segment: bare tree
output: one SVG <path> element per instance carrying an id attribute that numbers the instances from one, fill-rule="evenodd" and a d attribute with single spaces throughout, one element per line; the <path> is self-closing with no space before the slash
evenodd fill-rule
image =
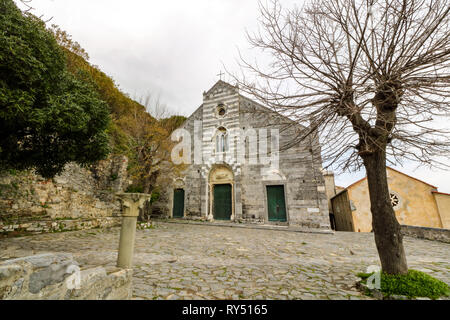
<path id="1" fill-rule="evenodd" d="M 169 108 L 166 104 L 161 101 L 161 97 L 160 94 L 155 95 L 150 92 L 149 92 L 144 96 L 146 97 L 141 97 L 138 101 L 144 106 L 145 106 L 147 113 L 148 113 L 153 117 L 159 120 L 163 118 L 167 118 L 173 115 L 172 111 Z"/>
<path id="2" fill-rule="evenodd" d="M 33 0 L 20 0 L 20 1 L 24 6 L 26 9 L 25 8 L 24 12 L 29 12 L 34 9 L 30 4 L 32 1 Z"/>
<path id="3" fill-rule="evenodd" d="M 406 159 L 428 164 L 446 166 L 444 162 L 431 162 L 437 157 L 448 157 L 450 144 L 449 132 L 445 130 L 445 123 L 437 121 L 450 114 L 449 96 L 450 28 L 449 13 L 450 7 L 448 0 L 313 0 L 301 9 L 283 10 L 277 0 L 268 5 L 261 5 L 260 31 L 248 35 L 251 46 L 271 55 L 268 63 L 249 62 L 241 56 L 242 75 L 233 76 L 242 91 L 253 96 L 262 103 L 298 122 L 309 121 L 308 129 L 300 131 L 292 140 L 291 146 L 317 131 L 321 133 L 324 162 L 347 171 L 365 166 L 370 195 L 373 229 L 383 271 L 392 274 L 402 274 L 408 271 L 401 232 L 390 201 L 386 172 L 386 162 L 400 162 Z"/>
<path id="4" fill-rule="evenodd" d="M 143 193 L 152 193 L 156 185 L 156 181 L 159 175 L 165 174 L 174 167 L 167 164 L 173 144 L 169 136 L 175 128 L 180 124 L 183 119 L 172 114 L 170 109 L 166 105 L 162 103 L 159 95 L 153 95 L 149 93 L 139 99 L 134 99 L 140 102 L 133 104 L 128 113 L 117 120 L 121 127 L 124 128 L 127 135 L 128 148 L 133 151 L 130 155 L 130 173 L 136 186 L 142 187 Z"/>

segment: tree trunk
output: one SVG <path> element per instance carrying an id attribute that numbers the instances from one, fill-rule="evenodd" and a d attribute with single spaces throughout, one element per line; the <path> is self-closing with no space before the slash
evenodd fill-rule
<path id="1" fill-rule="evenodd" d="M 391 203 L 390 198 L 387 180 L 386 165 L 386 151 L 378 148 L 376 152 L 363 156 L 364 165 L 366 169 L 370 198 L 372 218 L 372 224 L 375 240 L 383 271 L 389 274 L 405 274 L 408 270 L 400 226 L 397 220 Z"/>

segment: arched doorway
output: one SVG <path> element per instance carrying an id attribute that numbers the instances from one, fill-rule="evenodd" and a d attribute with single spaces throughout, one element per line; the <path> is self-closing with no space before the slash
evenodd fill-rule
<path id="1" fill-rule="evenodd" d="M 174 188 L 173 202 L 173 206 L 172 217 L 175 218 L 183 218 L 184 216 L 184 200 L 185 194 L 184 189 L 179 188 L 175 189 Z"/>
<path id="2" fill-rule="evenodd" d="M 213 220 L 234 220 L 234 176 L 232 171 L 227 165 L 216 165 L 211 169 L 209 177 L 210 189 L 210 215 Z"/>
<path id="3" fill-rule="evenodd" d="M 172 206 L 172 217 L 175 218 L 182 218 L 184 217 L 185 209 L 185 195 L 184 180 L 180 178 L 176 178 L 178 179 L 175 179 L 173 185 Z"/>

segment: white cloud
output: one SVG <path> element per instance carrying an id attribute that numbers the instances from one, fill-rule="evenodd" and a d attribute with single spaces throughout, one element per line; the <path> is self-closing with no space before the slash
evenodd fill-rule
<path id="1" fill-rule="evenodd" d="M 34 0 L 31 4 L 35 9 L 33 13 L 46 19 L 52 18 L 51 23 L 57 24 L 85 48 L 90 56 L 90 62 L 99 66 L 104 72 L 113 77 L 123 90 L 133 97 L 140 97 L 148 92 L 159 93 L 166 103 L 180 114 L 189 115 L 202 103 L 202 93 L 214 84 L 218 78 L 216 74 L 223 69 L 222 62 L 228 67 L 234 64 L 237 53 L 237 46 L 246 47 L 246 42 L 244 30 L 256 25 L 256 19 L 258 15 L 257 1 L 215 0 L 177 1 L 173 0 L 159 1 L 148 1 L 130 0 L 126 1 L 102 0 Z"/>

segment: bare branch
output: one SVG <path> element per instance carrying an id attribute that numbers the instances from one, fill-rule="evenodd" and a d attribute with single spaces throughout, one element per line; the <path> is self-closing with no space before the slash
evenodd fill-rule
<path id="1" fill-rule="evenodd" d="M 450 113 L 449 91 L 450 73 L 450 5 L 446 0 L 312 0 L 310 4 L 300 9 L 283 10 L 279 1 L 273 0 L 270 7 L 261 5 L 260 30 L 247 36 L 252 47 L 269 56 L 272 62 L 261 65 L 247 60 L 240 54 L 241 75 L 231 74 L 242 92 L 251 96 L 273 111 L 286 116 L 294 122 L 309 123 L 308 127 L 295 135 L 283 148 L 289 148 L 315 132 L 320 132 L 323 158 L 329 166 L 338 166 L 344 170 L 360 168 L 362 156 L 386 149 L 390 162 L 395 163 L 407 159 L 429 164 L 434 156 L 449 156 L 450 136 L 444 120 Z"/>

